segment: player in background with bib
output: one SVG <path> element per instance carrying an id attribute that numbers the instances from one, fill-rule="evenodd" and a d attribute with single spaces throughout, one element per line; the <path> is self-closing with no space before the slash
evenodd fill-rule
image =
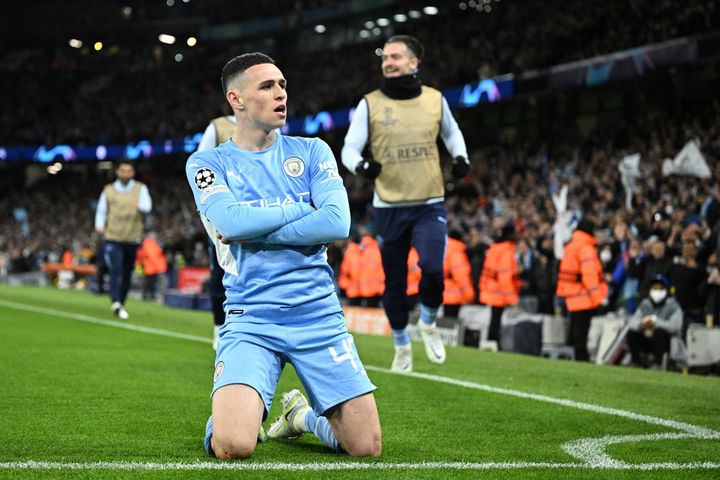
<path id="1" fill-rule="evenodd" d="M 129 315 L 125 308 L 125 301 L 129 292 L 132 274 L 138 249 L 143 239 L 145 219 L 152 209 L 152 201 L 146 185 L 141 182 L 134 180 L 135 172 L 134 164 L 128 160 L 121 160 L 117 162 L 115 171 L 117 179 L 112 183 L 105 186 L 98 200 L 95 218 L 95 228 L 97 233 L 104 237 L 102 254 L 109 271 L 110 281 L 111 311 L 122 320 L 128 319 Z"/>
<path id="2" fill-rule="evenodd" d="M 392 370 L 404 372 L 412 371 L 413 360 L 410 340 L 407 329 L 410 308 L 407 295 L 408 255 L 412 245 L 417 249 L 422 277 L 419 285 L 420 315 L 418 325 L 429 361 L 442 364 L 446 356 L 444 346 L 436 327 L 437 312 L 443 301 L 444 277 L 443 264 L 447 233 L 447 211 L 444 203 L 445 185 L 436 142 L 439 134 L 453 157 L 452 168 L 453 177 L 459 179 L 467 175 L 470 166 L 464 139 L 444 97 L 438 90 L 422 85 L 418 71 L 425 49 L 415 37 L 399 35 L 389 38 L 383 47 L 382 62 L 383 86 L 365 96 L 356 108 L 342 151 L 342 161 L 349 170 L 374 182 L 374 200 L 375 228 L 380 246 L 386 279 L 383 304 L 392 328 L 395 348 Z M 363 158 L 363 151 L 369 142 L 372 158 Z"/>

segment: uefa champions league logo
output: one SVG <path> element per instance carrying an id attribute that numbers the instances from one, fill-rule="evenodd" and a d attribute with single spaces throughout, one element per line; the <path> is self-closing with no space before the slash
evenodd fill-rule
<path id="1" fill-rule="evenodd" d="M 196 186 L 201 190 L 206 188 L 214 183 L 216 179 L 216 175 L 211 169 L 207 168 L 200 168 L 196 173 L 194 178 Z"/>

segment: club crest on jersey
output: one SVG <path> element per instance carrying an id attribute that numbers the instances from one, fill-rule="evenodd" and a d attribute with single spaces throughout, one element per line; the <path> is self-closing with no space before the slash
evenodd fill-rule
<path id="1" fill-rule="evenodd" d="M 214 374 L 213 381 L 215 383 L 218 381 L 224 370 L 224 363 L 225 362 L 221 361 L 217 364 Z"/>
<path id="2" fill-rule="evenodd" d="M 216 179 L 215 173 L 209 168 L 204 167 L 199 169 L 196 173 L 194 177 L 196 185 L 201 190 L 206 188 L 214 183 Z"/>
<path id="3" fill-rule="evenodd" d="M 283 164 L 283 168 L 286 174 L 292 177 L 299 177 L 304 173 L 305 169 L 304 161 L 301 158 L 293 156 L 286 159 Z"/>

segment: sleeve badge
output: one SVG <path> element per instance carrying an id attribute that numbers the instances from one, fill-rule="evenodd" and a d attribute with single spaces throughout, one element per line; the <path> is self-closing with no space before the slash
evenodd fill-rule
<path id="1" fill-rule="evenodd" d="M 211 169 L 203 167 L 197 171 L 194 178 L 196 186 L 201 190 L 206 188 L 214 184 L 216 179 L 216 175 Z"/>

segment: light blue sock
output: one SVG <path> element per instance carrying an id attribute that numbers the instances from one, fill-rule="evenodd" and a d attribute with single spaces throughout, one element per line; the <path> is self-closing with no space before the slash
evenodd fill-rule
<path id="1" fill-rule="evenodd" d="M 342 447 L 333 432 L 332 427 L 326 417 L 317 416 L 312 409 L 305 415 L 305 426 L 307 430 L 313 433 L 329 447 L 339 453 L 343 452 Z"/>
<path id="2" fill-rule="evenodd" d="M 215 454 L 213 450 L 211 445 L 212 431 L 212 416 L 210 416 L 207 422 L 206 427 L 206 432 L 204 442 L 204 446 L 207 453 L 215 458 Z"/>
<path id="3" fill-rule="evenodd" d="M 419 320 L 428 325 L 435 323 L 438 313 L 439 307 L 433 308 L 420 304 L 420 315 Z"/>
<path id="4" fill-rule="evenodd" d="M 408 332 L 407 327 L 401 329 L 392 329 L 392 333 L 394 341 L 395 346 L 402 346 L 410 344 L 410 338 Z"/>

